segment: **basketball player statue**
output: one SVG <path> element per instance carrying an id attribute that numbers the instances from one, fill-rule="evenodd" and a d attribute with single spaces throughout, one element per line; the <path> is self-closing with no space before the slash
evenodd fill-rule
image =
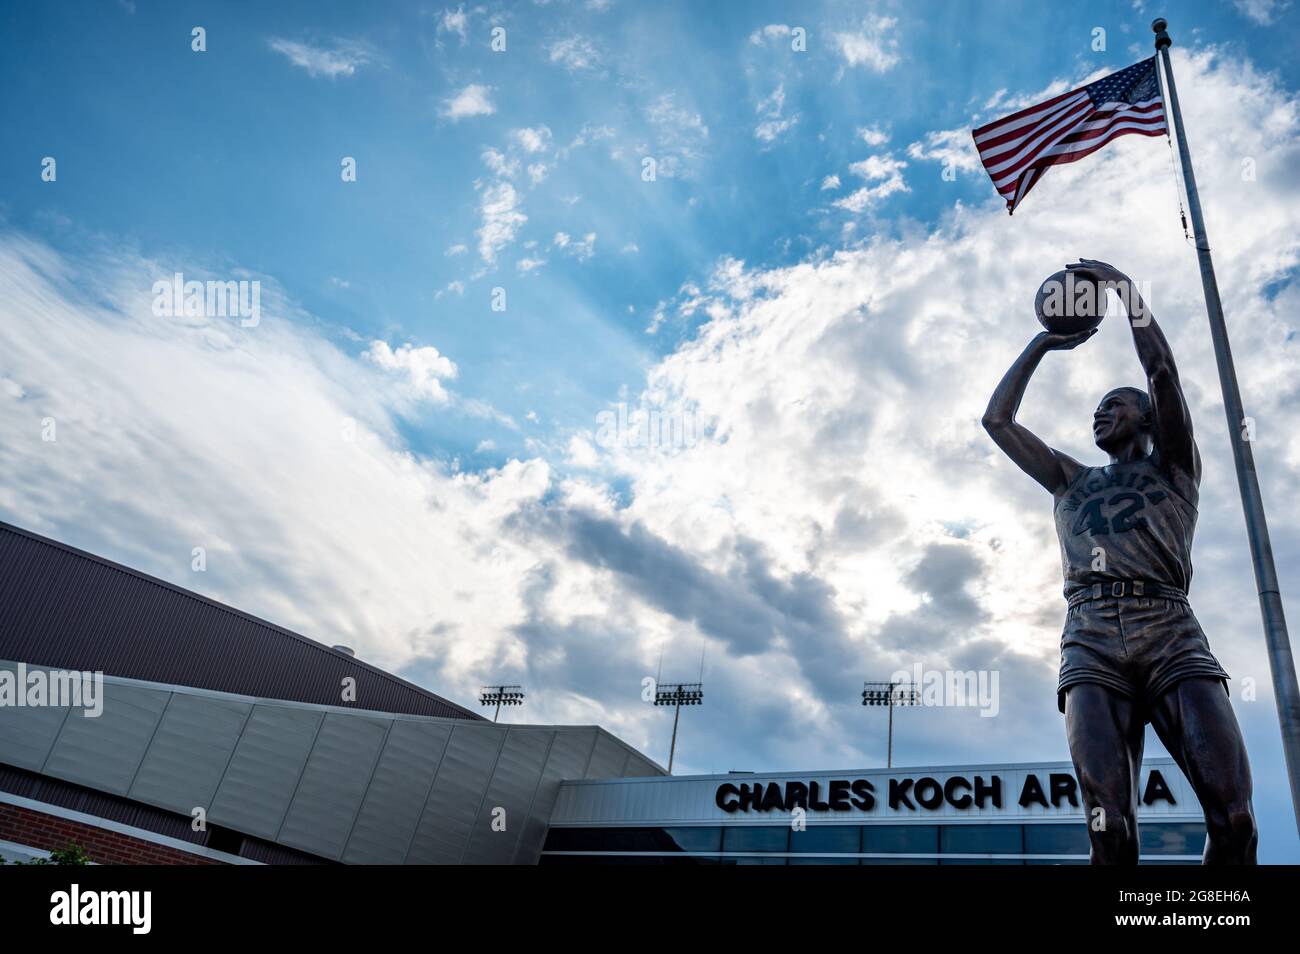
<path id="1" fill-rule="evenodd" d="M 1105 394 L 1093 415 L 1093 439 L 1111 462 L 1090 467 L 1049 446 L 1014 419 L 1031 376 L 1048 351 L 1073 349 L 1095 334 L 1095 327 L 1072 333 L 1045 331 L 1033 339 L 996 387 L 982 423 L 995 442 L 1020 468 L 1053 494 L 1068 606 L 1062 639 L 1058 707 L 1064 714 L 1068 743 L 1088 817 L 1092 864 L 1136 864 L 1140 853 L 1135 808 L 1146 723 L 1151 722 L 1159 738 L 1190 781 L 1204 812 L 1208 835 L 1203 858 L 1205 864 L 1255 864 L 1257 835 L 1251 800 L 1251 776 L 1243 739 L 1227 694 L 1227 675 L 1212 653 L 1187 598 L 1201 468 L 1189 412 L 1168 342 L 1132 282 L 1112 265 L 1084 259 L 1058 274 L 1099 289 L 1115 288 L 1127 312 L 1136 351 L 1147 378 L 1147 389 L 1122 387 Z"/>

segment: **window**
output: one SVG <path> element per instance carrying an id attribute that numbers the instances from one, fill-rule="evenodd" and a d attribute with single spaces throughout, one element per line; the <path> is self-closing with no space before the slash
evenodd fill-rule
<path id="1" fill-rule="evenodd" d="M 937 858 L 911 858 L 905 857 L 893 858 L 878 857 L 874 858 L 863 858 L 860 862 L 864 865 L 937 865 L 939 862 Z"/>
<path id="2" fill-rule="evenodd" d="M 820 825 L 813 823 L 804 831 L 791 830 L 789 841 L 791 852 L 816 853 L 856 853 L 860 851 L 861 834 L 859 825 Z"/>
<path id="3" fill-rule="evenodd" d="M 862 841 L 863 852 L 916 853 L 936 853 L 939 848 L 939 827 L 932 825 L 878 825 L 864 827 Z"/>
<path id="4" fill-rule="evenodd" d="M 1075 824 L 1025 824 L 1024 829 L 1025 852 L 1031 854 L 1088 854 L 1090 850 L 1090 843 L 1086 824 L 1081 821 Z"/>
<path id="5" fill-rule="evenodd" d="M 938 863 L 943 866 L 958 865 L 1023 865 L 1027 863 L 1020 859 L 974 859 L 952 858 L 941 858 Z"/>
<path id="6" fill-rule="evenodd" d="M 1141 855 L 1167 855 L 1172 854 L 1201 855 L 1204 849 L 1206 831 L 1203 823 L 1147 823 L 1139 825 L 1139 835 L 1140 851 Z"/>
<path id="7" fill-rule="evenodd" d="M 1022 827 L 1018 825 L 991 825 L 974 824 L 970 825 L 943 825 L 941 836 L 941 852 L 945 854 L 1018 853 L 1023 851 Z"/>
<path id="8" fill-rule="evenodd" d="M 721 829 L 717 827 L 689 827 L 668 828 L 622 827 L 598 828 L 553 828 L 549 831 L 544 850 L 555 851 L 718 852 L 721 838 Z"/>
<path id="9" fill-rule="evenodd" d="M 838 857 L 819 855 L 812 855 L 804 857 L 788 857 L 788 865 L 858 865 L 860 860 L 856 857 Z"/>
<path id="10" fill-rule="evenodd" d="M 720 827 L 676 827 L 662 829 L 665 841 L 671 842 L 678 850 L 686 852 L 719 852 L 722 833 Z"/>
<path id="11" fill-rule="evenodd" d="M 788 850 L 788 836 L 791 830 L 785 824 L 776 826 L 748 826 L 726 827 L 723 831 L 723 852 L 784 852 Z"/>
<path id="12" fill-rule="evenodd" d="M 788 862 L 784 856 L 778 856 L 749 855 L 751 856 L 723 856 L 720 863 L 724 865 L 784 865 Z"/>

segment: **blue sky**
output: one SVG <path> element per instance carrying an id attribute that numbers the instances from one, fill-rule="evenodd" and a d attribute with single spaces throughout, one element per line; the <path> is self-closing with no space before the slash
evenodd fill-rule
<path id="1" fill-rule="evenodd" d="M 1008 703 L 999 719 L 920 713 L 902 750 L 912 764 L 1065 757 L 1053 696 L 1060 576 L 1046 505 L 977 430 L 986 395 L 1033 329 L 1026 302 L 1040 278 L 1081 254 L 1111 260 L 1151 282 L 1192 394 L 1207 471 L 1193 600 L 1230 672 L 1258 680 L 1259 700 L 1242 706 L 1271 860 L 1300 860 L 1284 790 L 1276 728 L 1192 254 L 1183 243 L 1167 144 L 1128 136 L 1086 162 L 1052 171 L 1010 221 L 968 146 L 971 126 L 1152 54 L 1150 19 L 1166 15 L 1248 404 L 1260 420 L 1259 455 L 1285 590 L 1299 569 L 1294 328 L 1300 19 L 1286 2 L 1044 4 L 830 3 L 158 4 L 9 5 L 0 13 L 3 335 L 0 362 L 4 518 L 121 560 L 372 658 L 462 702 L 498 677 L 531 686 L 530 720 L 599 722 L 662 758 L 663 714 L 639 703 L 640 677 L 659 663 L 693 677 L 704 647 L 715 724 L 686 729 L 678 763 L 687 771 L 869 765 L 883 754 L 853 699 L 855 681 L 913 664 L 1001 669 Z M 1138 370 L 1118 321 L 1087 351 L 1105 360 L 1051 364 L 1025 402 L 1038 431 L 1086 459 L 1089 401 Z M 263 324 L 150 321 L 149 287 L 172 272 L 263 281 Z M 601 415 L 622 402 L 698 426 L 698 442 L 666 448 L 600 440 Z M 58 449 L 32 442 L 44 417 L 64 422 Z M 194 545 L 212 554 L 204 577 L 189 568 Z M 339 421 L 355 421 L 361 436 L 338 448 Z M 341 181 L 343 157 L 356 159 L 357 181 Z M 45 156 L 57 159 L 56 182 L 40 179 Z M 193 27 L 206 30 L 206 52 L 191 50 Z"/>
<path id="2" fill-rule="evenodd" d="M 473 396 L 520 422 L 533 410 L 539 422 L 492 430 L 494 453 L 472 453 L 483 436 L 480 421 L 410 421 L 411 437 L 422 450 L 463 455 L 479 467 L 523 452 L 525 436 L 546 438 L 622 387 L 636 388 L 648 364 L 693 330 L 689 319 L 645 335 L 656 306 L 688 281 L 702 282 L 720 255 L 763 267 L 788 264 L 837 241 L 849 213 L 826 214 L 825 175 L 840 175 L 867 151 L 857 130 L 872 126 L 907 145 L 933 130 L 965 126 L 999 90 L 1032 91 L 1063 72 L 1121 67 L 1150 52 L 1149 15 L 1130 4 L 1001 4 L 975 17 L 956 4 L 806 7 L 807 51 L 792 53 L 787 37 L 753 43 L 754 31 L 800 19 L 780 4 L 576 4 L 382 5 L 359 17 L 354 4 L 114 4 L 18 5 L 7 10 L 4 48 L 9 83 L 2 120 L 21 137 L 2 159 L 9 222 L 65 240 L 60 224 L 153 254 L 188 252 L 274 276 L 320 320 L 363 336 L 431 342 L 457 362 Z M 550 130 L 548 148 L 528 157 L 548 166 L 544 182 L 519 191 L 527 221 L 489 269 L 475 251 L 483 151 L 508 149 L 512 130 L 541 127 Z M 1249 50 L 1256 61 L 1293 80 L 1297 20 L 1283 16 L 1265 28 L 1225 3 L 1168 8 L 1179 41 L 1204 37 Z M 988 202 L 988 182 L 970 175 L 898 195 L 858 226 L 860 231 L 925 227 L 955 201 Z M 887 70 L 843 56 L 837 40 L 883 19 L 897 21 L 876 40 Z M 780 86 L 795 125 L 769 144 L 756 139 L 757 109 Z M 558 231 L 581 238 L 594 230 L 599 252 L 586 261 L 521 248 L 530 239 L 545 251 Z M 442 116 L 445 100 L 473 85 L 484 86 L 494 112 L 453 121 Z M 278 39 L 335 58 L 340 72 L 312 72 L 271 47 Z M 640 158 L 660 152 L 681 159 L 680 176 L 642 183 Z M 61 175 L 57 198 L 28 172 L 43 155 L 56 155 Z M 608 137 L 553 159 L 587 128 Z M 507 288 L 508 315 L 489 311 L 490 288 Z M 358 182 L 340 182 L 341 157 L 357 158 Z M 193 53 L 189 33 L 196 24 L 207 30 L 207 52 Z M 489 49 L 493 24 L 506 29 L 506 51 Z M 548 259 L 537 274 L 520 275 L 517 261 Z M 1091 49 L 1096 26 L 1107 29 L 1106 51 Z M 665 96 L 668 118 L 656 124 L 651 113 Z"/>

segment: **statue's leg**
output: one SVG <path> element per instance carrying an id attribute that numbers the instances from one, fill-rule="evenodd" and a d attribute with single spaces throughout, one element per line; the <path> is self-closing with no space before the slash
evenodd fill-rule
<path id="1" fill-rule="evenodd" d="M 1255 864 L 1258 835 L 1252 805 L 1252 784 L 1248 758 L 1239 725 L 1221 680 L 1195 676 L 1176 683 L 1152 704 L 1151 721 L 1160 739 L 1189 779 L 1205 814 L 1207 837 L 1203 860 L 1205 864 Z"/>
<path id="2" fill-rule="evenodd" d="M 1066 690 L 1064 703 L 1067 737 L 1088 821 L 1092 864 L 1136 865 L 1138 861 L 1139 847 L 1136 814 L 1137 786 L 1144 739 L 1145 721 L 1134 701 L 1107 687 L 1096 683 L 1079 683 Z"/>

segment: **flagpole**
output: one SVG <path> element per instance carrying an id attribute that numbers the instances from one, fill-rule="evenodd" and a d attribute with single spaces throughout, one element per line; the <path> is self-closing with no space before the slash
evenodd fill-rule
<path id="1" fill-rule="evenodd" d="M 1300 694 L 1251 446 L 1219 294 L 1171 66 L 1169 50 L 1171 43 L 1164 17 L 1152 22 L 1156 48 L 1164 66 L 1169 110 L 1172 114 L 1199 263 L 1211 334 L 1217 364 L 1263 620 L 1270 667 L 1297 826 L 1300 831 Z"/>

